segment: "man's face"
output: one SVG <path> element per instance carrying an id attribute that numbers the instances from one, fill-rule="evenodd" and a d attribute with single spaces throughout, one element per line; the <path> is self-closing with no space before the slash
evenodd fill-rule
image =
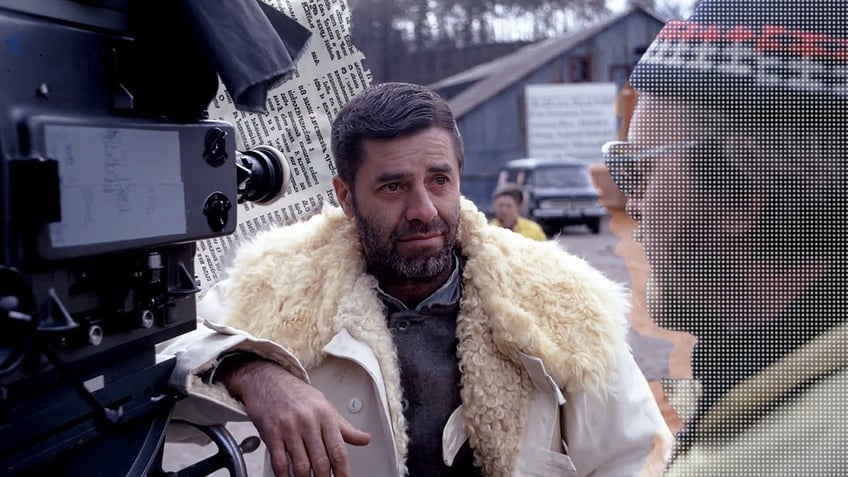
<path id="1" fill-rule="evenodd" d="M 519 215 L 519 206 L 515 199 L 508 195 L 501 195 L 496 198 L 494 203 L 495 209 L 495 214 L 496 218 L 503 227 L 513 228 Z"/>
<path id="2" fill-rule="evenodd" d="M 451 133 L 442 129 L 433 127 L 414 134 L 390 139 L 365 139 L 361 146 L 362 159 L 352 186 L 335 177 L 334 186 L 341 205 L 347 216 L 355 218 L 368 267 L 390 273 L 401 279 L 425 280 L 432 279 L 450 270 L 459 220 L 460 208 L 459 171 L 457 155 Z"/>
<path id="3" fill-rule="evenodd" d="M 740 290 L 739 249 L 733 245 L 726 210 L 721 201 L 704 201 L 696 193 L 690 172 L 693 161 L 711 159 L 696 155 L 697 147 L 685 147 L 647 159 L 645 181 L 628 199 L 628 212 L 639 224 L 635 236 L 643 245 L 651 270 L 646 303 L 652 318 L 662 326 L 702 334 L 705 330 L 727 325 L 727 319 L 734 319 L 734 290 Z M 684 103 L 643 95 L 631 123 L 630 140 L 638 149 L 646 151 L 700 139 L 699 132 L 690 127 L 691 113 Z"/>

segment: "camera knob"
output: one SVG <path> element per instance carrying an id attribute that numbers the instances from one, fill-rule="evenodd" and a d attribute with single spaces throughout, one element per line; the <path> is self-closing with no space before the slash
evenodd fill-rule
<path id="1" fill-rule="evenodd" d="M 205 203 L 203 210 L 204 215 L 206 215 L 208 224 L 211 229 L 216 232 L 221 232 L 226 226 L 229 220 L 229 211 L 232 207 L 232 203 L 226 195 L 219 192 L 215 192 L 208 197 Z"/>
<path id="2" fill-rule="evenodd" d="M 218 127 L 214 127 L 207 131 L 205 138 L 203 157 L 207 162 L 214 167 L 218 167 L 227 161 L 228 157 L 226 149 L 226 140 L 227 132 L 223 129 Z"/>

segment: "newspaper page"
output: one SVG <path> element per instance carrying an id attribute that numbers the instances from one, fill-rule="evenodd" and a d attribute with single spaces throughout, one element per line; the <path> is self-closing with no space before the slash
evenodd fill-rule
<path id="1" fill-rule="evenodd" d="M 350 11 L 346 0 L 263 0 L 313 31 L 308 47 L 296 64 L 297 71 L 292 78 L 269 92 L 267 103 L 268 114 L 245 113 L 236 110 L 231 98 L 222 85 L 209 108 L 209 117 L 233 123 L 237 132 L 237 149 L 243 151 L 262 144 L 277 148 L 287 157 L 291 171 L 290 184 L 284 197 L 269 205 L 261 206 L 247 202 L 238 206 L 238 224 L 235 233 L 198 242 L 194 271 L 201 283 L 201 298 L 211 285 L 221 279 L 226 260 L 232 256 L 234 247 L 245 238 L 273 225 L 292 223 L 316 213 L 325 202 L 336 204 L 331 182 L 335 169 L 330 150 L 330 124 L 342 106 L 372 83 L 370 73 L 363 65 L 364 55 L 353 46 L 350 35 Z"/>

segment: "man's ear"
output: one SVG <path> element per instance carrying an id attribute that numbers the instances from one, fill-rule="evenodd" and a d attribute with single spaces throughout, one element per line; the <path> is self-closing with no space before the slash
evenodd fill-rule
<path id="1" fill-rule="evenodd" d="M 353 217 L 354 213 L 353 200 L 353 195 L 352 186 L 348 184 L 338 176 L 334 176 L 332 182 L 335 193 L 341 207 L 347 217 Z"/>

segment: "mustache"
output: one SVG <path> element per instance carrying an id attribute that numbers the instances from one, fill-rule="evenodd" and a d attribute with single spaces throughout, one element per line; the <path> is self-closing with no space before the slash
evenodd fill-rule
<path id="1" fill-rule="evenodd" d="M 426 224 L 419 221 L 405 222 L 396 227 L 392 234 L 393 239 L 409 235 L 430 233 L 436 231 L 448 236 L 449 228 L 446 222 L 437 216 L 432 222 Z"/>

